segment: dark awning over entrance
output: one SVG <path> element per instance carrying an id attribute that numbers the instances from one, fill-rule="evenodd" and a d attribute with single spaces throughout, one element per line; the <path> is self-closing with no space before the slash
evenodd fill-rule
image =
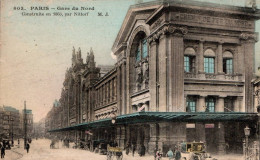
<path id="1" fill-rule="evenodd" d="M 72 130 L 82 130 L 96 128 L 100 128 L 118 125 L 131 124 L 143 123 L 154 122 L 208 122 L 243 122 L 257 121 L 257 114 L 255 113 L 230 112 L 213 112 L 215 113 L 201 112 L 188 113 L 186 112 L 137 112 L 131 114 L 121 115 L 116 117 L 116 123 L 114 124 L 111 123 L 111 118 L 103 119 L 90 122 L 87 122 L 68 127 L 51 130 L 49 132 L 69 131 Z"/>

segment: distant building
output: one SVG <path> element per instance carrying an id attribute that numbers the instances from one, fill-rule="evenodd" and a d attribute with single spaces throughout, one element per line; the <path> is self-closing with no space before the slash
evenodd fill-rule
<path id="1" fill-rule="evenodd" d="M 23 109 L 22 111 L 20 120 L 21 124 L 22 132 L 22 134 L 23 136 L 25 131 L 24 128 L 25 130 L 24 126 L 25 128 L 24 122 L 26 122 L 26 127 L 27 137 L 29 137 L 33 136 L 33 117 L 32 110 L 28 109 L 26 109 L 26 113 L 24 109 Z M 25 114 L 25 118 L 24 116 Z"/>
<path id="2" fill-rule="evenodd" d="M 7 138 L 11 138 L 13 136 L 15 138 L 19 137 L 21 129 L 19 121 L 20 119 L 19 110 L 10 106 L 7 106 L 3 105 L 3 107 L 0 107 L 0 137 L 2 134 L 2 137 Z"/>
<path id="3" fill-rule="evenodd" d="M 40 121 L 33 124 L 33 129 L 34 127 L 33 132 L 33 136 L 36 138 L 41 138 L 45 136 L 45 119 L 44 118 L 40 120 Z"/>

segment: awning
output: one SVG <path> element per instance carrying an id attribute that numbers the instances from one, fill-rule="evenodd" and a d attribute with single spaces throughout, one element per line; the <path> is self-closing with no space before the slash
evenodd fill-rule
<path id="1" fill-rule="evenodd" d="M 159 122 L 214 122 L 250 122 L 257 121 L 258 115 L 257 117 L 257 113 L 232 112 L 211 112 L 213 113 L 205 112 L 195 112 L 191 113 L 185 112 L 138 112 L 130 114 L 122 115 L 116 117 L 116 123 L 112 125 L 111 118 L 108 118 L 79 124 L 63 128 L 54 129 L 49 131 L 50 132 L 68 131 L 73 130 L 84 130 L 96 128 L 101 128 L 119 125 L 131 124 Z"/>

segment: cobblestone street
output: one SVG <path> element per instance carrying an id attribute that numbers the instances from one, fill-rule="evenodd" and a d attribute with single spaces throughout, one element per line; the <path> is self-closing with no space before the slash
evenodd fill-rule
<path id="1" fill-rule="evenodd" d="M 15 140 L 15 146 L 11 149 L 13 150 L 6 150 L 6 155 L 4 159 L 5 160 L 18 160 L 16 159 L 23 160 L 87 160 L 106 160 L 106 155 L 99 155 L 99 154 L 84 150 L 68 148 L 62 148 L 61 142 L 59 145 L 59 149 L 51 149 L 49 148 L 50 142 L 51 141 L 47 139 L 43 139 L 37 140 L 34 139 L 31 144 L 30 150 L 28 154 L 26 152 L 23 148 L 22 144 L 19 149 Z M 154 160 L 153 156 L 150 156 L 140 157 L 136 154 L 133 158 L 132 154 L 127 155 L 123 154 L 123 160 Z M 242 160 L 244 156 L 240 155 L 225 155 L 227 156 L 213 155 L 219 160 Z M 169 159 L 164 157 L 162 160 L 167 160 Z"/>

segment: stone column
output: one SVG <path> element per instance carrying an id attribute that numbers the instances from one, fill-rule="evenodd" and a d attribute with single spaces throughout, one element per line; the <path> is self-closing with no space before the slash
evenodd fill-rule
<path id="1" fill-rule="evenodd" d="M 126 127 L 125 126 L 121 126 L 120 128 L 121 132 L 120 137 L 120 141 L 119 145 L 122 149 L 123 148 L 125 147 L 126 137 Z"/>
<path id="2" fill-rule="evenodd" d="M 205 127 L 204 123 L 196 123 L 196 139 L 194 140 L 199 141 L 206 142 L 206 140 Z"/>
<path id="3" fill-rule="evenodd" d="M 158 148 L 161 149 L 162 152 L 166 152 L 167 151 L 163 151 L 163 145 L 166 143 L 167 125 L 164 121 L 163 123 L 159 123 L 159 134 L 160 132 L 159 137 L 158 144 Z"/>
<path id="4" fill-rule="evenodd" d="M 120 127 L 118 125 L 116 128 L 116 141 L 119 145 L 120 143 L 120 135 L 121 137 L 120 131 Z"/>
<path id="5" fill-rule="evenodd" d="M 254 66 L 254 60 L 255 52 L 254 50 L 256 41 L 258 40 L 257 35 L 253 34 L 243 33 L 240 35 L 241 41 L 241 48 L 242 52 L 244 55 L 244 60 L 245 70 L 244 74 L 245 78 L 245 103 L 247 107 L 246 108 L 246 112 L 252 112 L 254 111 L 253 102 L 253 86 L 251 82 L 252 78 L 253 80 Z"/>
<path id="6" fill-rule="evenodd" d="M 222 43 L 220 42 L 219 41 L 217 49 L 217 53 L 218 63 L 217 62 L 218 65 L 217 70 L 219 74 L 223 74 L 223 58 Z"/>
<path id="7" fill-rule="evenodd" d="M 242 103 L 243 97 L 237 97 L 234 103 L 234 112 L 239 112 L 243 111 L 242 105 L 243 107 Z"/>
<path id="8" fill-rule="evenodd" d="M 149 145 L 150 133 L 150 126 L 149 125 L 145 125 L 144 128 L 144 145 L 146 149 L 146 153 L 148 150 L 149 146 L 148 143 Z"/>
<path id="9" fill-rule="evenodd" d="M 198 100 L 198 104 L 196 110 L 198 112 L 205 112 L 206 106 L 205 101 L 205 97 L 207 96 L 200 96 Z"/>
<path id="10" fill-rule="evenodd" d="M 173 96 L 168 98 L 172 98 L 172 111 L 176 112 L 184 112 L 185 109 L 184 104 L 184 58 L 184 53 L 183 55 L 184 47 L 183 34 L 181 34 L 178 32 L 173 32 L 173 35 L 172 33 L 170 38 L 171 42 L 170 44 L 171 50 L 171 59 L 169 64 L 171 64 L 170 67 L 172 68 L 172 72 L 173 76 L 170 78 L 172 79 L 170 83 L 172 83 L 172 89 L 171 91 Z"/>
<path id="11" fill-rule="evenodd" d="M 141 134 L 140 132 L 141 126 L 137 126 L 135 127 L 137 132 L 135 133 L 137 136 L 136 142 L 136 146 L 137 152 L 140 146 L 141 138 L 140 140 Z"/>
<path id="12" fill-rule="evenodd" d="M 148 144 L 149 145 L 148 148 L 148 153 L 153 155 L 154 153 L 155 148 L 156 150 L 157 141 L 157 137 L 156 124 L 154 123 L 152 124 L 150 124 L 150 140 Z"/>
<path id="13" fill-rule="evenodd" d="M 220 122 L 218 124 L 218 145 L 217 143 L 218 147 L 218 153 L 220 154 L 224 154 L 226 153 L 225 142 L 225 135 L 224 124 Z"/>
<path id="14" fill-rule="evenodd" d="M 216 105 L 215 112 L 224 112 L 224 97 L 218 97 L 217 104 Z"/>
<path id="15" fill-rule="evenodd" d="M 150 101 L 150 111 L 156 111 L 157 98 L 156 94 L 157 92 L 156 75 L 157 74 L 156 67 L 156 62 L 157 58 L 156 60 L 157 48 L 157 43 L 154 41 L 153 40 L 150 44 L 150 48 L 149 71 L 149 84 L 151 100 Z"/>
<path id="16" fill-rule="evenodd" d="M 159 76 L 159 82 L 160 86 L 159 91 L 159 111 L 162 112 L 166 112 L 167 110 L 167 104 L 166 100 L 167 94 L 167 78 L 166 80 L 167 75 L 166 71 L 167 65 L 167 38 L 165 34 L 164 34 L 160 36 L 159 43 L 159 47 L 158 52 L 159 50 L 158 56 L 159 64 L 159 68 L 158 72 Z"/>

